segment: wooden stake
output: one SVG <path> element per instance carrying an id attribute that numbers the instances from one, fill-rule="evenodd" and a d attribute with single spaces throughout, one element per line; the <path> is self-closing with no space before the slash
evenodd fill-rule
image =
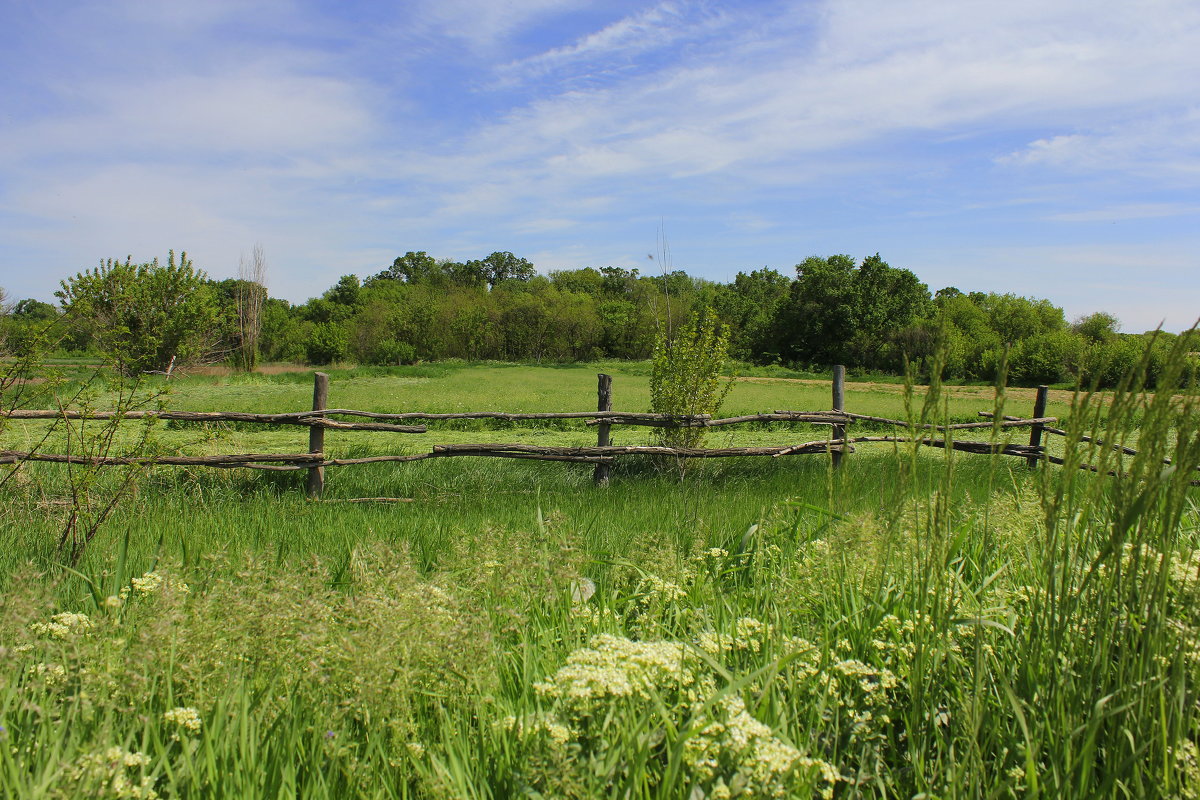
<path id="1" fill-rule="evenodd" d="M 611 385 L 612 381 L 611 376 L 606 374 L 598 374 L 598 402 L 597 411 L 603 412 L 612 411 Z M 594 475 L 594 483 L 598 486 L 606 485 L 609 481 L 610 467 L 608 463 L 598 463 L 595 468 Z M 605 447 L 610 445 L 610 424 L 603 422 L 598 425 L 597 447 Z"/>
<path id="2" fill-rule="evenodd" d="M 832 398 L 832 408 L 834 412 L 844 412 L 844 398 L 845 366 L 836 364 L 833 369 Z M 844 446 L 839 446 L 831 451 L 832 467 L 840 468 L 843 456 Z M 845 441 L 846 431 L 845 426 L 835 424 L 832 428 L 832 439 Z"/>
<path id="3" fill-rule="evenodd" d="M 327 408 L 329 380 L 328 375 L 322 372 L 314 372 L 313 413 L 322 412 Z M 319 499 L 323 493 L 324 483 L 324 467 L 314 467 L 309 469 L 307 479 L 307 494 L 312 499 Z M 320 426 L 310 426 L 309 449 L 311 454 L 324 454 L 324 427 Z"/>
<path id="4" fill-rule="evenodd" d="M 1044 417 L 1048 398 L 1048 385 L 1038 385 L 1036 394 L 1033 417 L 1037 418 Z M 1030 448 L 1040 447 L 1043 429 L 1043 424 L 1036 424 L 1031 427 L 1029 444 Z M 1037 455 L 1032 455 L 1027 459 L 1027 463 L 1030 468 L 1036 468 L 1041 458 Z"/>

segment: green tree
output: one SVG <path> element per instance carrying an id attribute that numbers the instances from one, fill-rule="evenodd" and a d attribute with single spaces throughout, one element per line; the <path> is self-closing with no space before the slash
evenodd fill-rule
<path id="1" fill-rule="evenodd" d="M 598 270 L 591 267 L 573 270 L 550 271 L 549 275 L 550 279 L 555 286 L 562 291 L 589 295 L 594 297 L 600 295 L 602 291 L 603 277 Z"/>
<path id="2" fill-rule="evenodd" d="M 0 286 L 0 352 L 25 352 L 46 333 L 52 328 L 56 329 L 53 337 L 55 348 L 69 346 L 72 342 L 67 341 L 67 329 L 60 324 L 61 318 L 59 310 L 51 304 L 29 298 L 21 300 L 11 306 L 4 300 L 4 290 Z"/>
<path id="3" fill-rule="evenodd" d="M 299 310 L 283 299 L 267 297 L 264 302 L 261 338 L 259 343 L 260 351 L 265 360 L 275 361 L 301 362 L 305 357 L 305 344 L 311 323 L 304 319 Z"/>
<path id="4" fill-rule="evenodd" d="M 345 326 L 337 322 L 320 322 L 313 326 L 305 343 L 305 358 L 308 363 L 322 365 L 344 360 L 349 352 L 349 339 Z"/>
<path id="5" fill-rule="evenodd" d="M 176 261 L 174 251 L 170 251 L 167 263 L 152 262 L 135 265 L 129 257 L 123 263 L 110 258 L 95 269 L 82 272 L 62 282 L 57 295 L 65 311 L 83 323 L 101 351 L 120 372 L 130 375 L 151 371 L 169 371 L 172 367 L 194 363 L 214 355 L 218 310 L 212 290 L 203 271 L 195 269 L 184 251 Z"/>
<path id="6" fill-rule="evenodd" d="M 1002 294 L 973 292 L 969 295 L 973 302 L 988 315 L 991 327 L 1005 344 L 1011 344 L 1028 337 L 1065 329 L 1066 323 L 1063 311 L 1045 299 L 1022 297 L 1009 293 Z"/>
<path id="7" fill-rule="evenodd" d="M 1009 375 L 1013 382 L 1027 384 L 1055 383 L 1070 380 L 1073 374 L 1078 374 L 1085 342 L 1081 337 L 1065 329 L 1044 332 L 1023 338 L 1012 346 L 1008 359 Z"/>
<path id="8" fill-rule="evenodd" d="M 352 310 L 356 309 L 362 302 L 362 290 L 360 282 L 356 275 L 345 275 L 340 277 L 336 285 L 324 293 L 323 298 L 329 302 L 345 306 Z"/>
<path id="9" fill-rule="evenodd" d="M 788 362 L 832 364 L 845 361 L 845 347 L 853 331 L 849 310 L 854 304 L 853 273 L 856 261 L 849 255 L 835 255 L 827 258 L 812 256 L 796 266 L 797 279 L 791 285 L 788 298 L 782 303 L 776 319 L 775 336 L 778 351 Z"/>
<path id="10" fill-rule="evenodd" d="M 765 268 L 748 273 L 738 272 L 732 284 L 717 287 L 713 304 L 723 320 L 730 325 L 731 352 L 735 357 L 747 360 L 770 362 L 778 358 L 772 332 L 779 306 L 788 296 L 791 279 L 775 270 Z"/>
<path id="11" fill-rule="evenodd" d="M 535 275 L 535 269 L 532 263 L 507 251 L 494 252 L 482 260 L 468 262 L 465 266 L 469 272 L 480 275 L 489 286 L 493 288 L 507 280 L 527 281 Z"/>
<path id="12" fill-rule="evenodd" d="M 26 298 L 16 303 L 11 312 L 13 318 L 36 323 L 44 323 L 56 320 L 59 316 L 59 311 L 51 304 L 31 298 Z"/>
<path id="13" fill-rule="evenodd" d="M 854 306 L 849 310 L 854 332 L 848 347 L 850 362 L 871 368 L 901 369 L 905 358 L 917 359 L 929 341 L 914 324 L 926 316 L 930 308 L 931 298 L 928 288 L 910 270 L 890 267 L 877 253 L 865 259 L 853 275 Z M 914 351 L 906 351 L 905 346 L 918 348 Z"/>
<path id="14" fill-rule="evenodd" d="M 1117 336 L 1121 326 L 1119 320 L 1112 314 L 1101 311 L 1084 316 L 1076 320 L 1071 329 L 1092 343 L 1100 344 L 1114 340 Z"/>
<path id="15" fill-rule="evenodd" d="M 416 283 L 429 282 L 441 276 L 442 272 L 438 262 L 424 251 L 410 251 L 394 259 L 392 266 L 369 279 L 368 283 L 381 280 L 394 280 L 409 283 Z"/>
<path id="16" fill-rule="evenodd" d="M 782 302 L 776 322 L 776 339 L 781 354 L 792 361 L 826 365 L 840 363 L 860 366 L 897 368 L 901 366 L 895 334 L 909 327 L 929 313 L 930 297 L 927 287 L 910 271 L 891 267 L 877 255 L 866 258 L 859 268 L 851 256 L 810 257 L 796 267 L 797 277 L 786 300 Z"/>

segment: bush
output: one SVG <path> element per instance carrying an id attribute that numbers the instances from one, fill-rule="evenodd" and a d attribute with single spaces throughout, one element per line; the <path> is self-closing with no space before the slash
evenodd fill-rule
<path id="1" fill-rule="evenodd" d="M 348 335 L 343 325 L 332 322 L 324 322 L 315 324 L 305 344 L 305 352 L 308 363 L 320 365 L 343 360 L 348 356 Z"/>
<path id="2" fill-rule="evenodd" d="M 217 302 L 203 271 L 195 269 L 184 251 L 177 260 L 171 250 L 166 265 L 160 265 L 157 259 L 149 263 L 133 264 L 129 258 L 123 263 L 110 258 L 94 270 L 83 271 L 64 281 L 56 294 L 68 315 L 77 319 L 104 354 L 120 372 L 131 375 L 149 371 L 163 371 L 208 357 L 215 347 L 218 313 Z"/>
<path id="3" fill-rule="evenodd" d="M 723 379 L 721 374 L 728 354 L 728 335 L 709 308 L 705 308 L 693 314 L 688 324 L 680 331 L 661 330 L 652 359 L 650 382 L 652 412 L 675 415 L 716 414 L 732 386 L 732 379 Z M 656 439 L 661 445 L 671 447 L 700 447 L 707 429 L 701 427 L 655 428 Z"/>
<path id="4" fill-rule="evenodd" d="M 375 343 L 366 356 L 366 363 L 374 365 L 393 365 L 412 364 L 416 362 L 416 350 L 410 343 L 398 341 L 392 338 L 388 338 Z"/>
<path id="5" fill-rule="evenodd" d="M 1014 382 L 1030 384 L 1045 384 L 1062 382 L 1070 379 L 1073 373 L 1077 373 L 1083 352 L 1084 341 L 1081 337 L 1066 330 L 1058 330 L 1035 335 L 1016 342 L 1011 349 L 1009 359 L 1009 376 Z"/>

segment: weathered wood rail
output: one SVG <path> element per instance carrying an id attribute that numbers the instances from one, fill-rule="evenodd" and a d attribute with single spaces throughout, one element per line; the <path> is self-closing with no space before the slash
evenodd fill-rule
<path id="1" fill-rule="evenodd" d="M 1048 454 L 1040 442 L 1043 433 L 1065 436 L 1066 431 L 1052 426 L 1058 418 L 1045 415 L 1047 387 L 1039 387 L 1034 416 L 1027 418 L 1005 416 L 1000 420 L 942 425 L 853 413 L 844 410 L 844 369 L 834 369 L 831 410 L 814 412 L 783 410 L 722 418 L 705 415 L 671 415 L 647 412 L 621 412 L 612 410 L 611 376 L 598 375 L 597 412 L 475 412 L 441 413 L 419 412 L 386 413 L 328 407 L 328 375 L 319 372 L 314 374 L 314 397 L 312 410 L 280 413 L 210 412 L 151 410 L 125 412 L 58 410 L 0 410 L 0 416 L 12 420 L 167 420 L 202 423 L 228 422 L 308 427 L 309 451 L 305 453 L 251 453 L 202 456 L 94 456 L 0 449 L 0 465 L 29 461 L 97 466 L 196 466 L 284 471 L 307 470 L 307 491 L 312 498 L 322 495 L 325 468 L 375 463 L 403 463 L 435 458 L 480 457 L 541 460 L 595 465 L 594 481 L 599 485 L 609 481 L 609 469 L 618 456 L 649 456 L 687 458 L 710 458 L 828 454 L 836 467 L 857 445 L 871 443 L 912 444 L 971 453 L 1020 457 L 1035 465 L 1040 462 L 1063 464 L 1064 459 Z M 514 422 L 540 420 L 575 420 L 597 428 L 596 446 L 546 446 L 517 443 L 434 444 L 428 452 L 405 455 L 383 455 L 354 458 L 330 458 L 325 452 L 324 434 L 328 430 L 426 434 L 428 427 L 409 421 L 490 420 Z M 791 444 L 716 448 L 681 448 L 647 445 L 612 446 L 609 432 L 614 425 L 653 427 L 717 427 L 751 424 L 801 423 L 831 427 L 829 437 Z M 997 430 L 1030 427 L 1030 443 L 970 441 L 924 435 L 966 430 Z M 847 427 L 864 422 L 906 429 L 906 435 L 846 435 Z M 329 419 L 334 416 L 371 420 L 360 422 Z M 1122 453 L 1137 454 L 1129 447 L 1117 447 Z"/>

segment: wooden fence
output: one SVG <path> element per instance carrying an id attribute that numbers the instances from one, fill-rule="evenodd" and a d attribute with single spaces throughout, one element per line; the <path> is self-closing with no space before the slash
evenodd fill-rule
<path id="1" fill-rule="evenodd" d="M 437 413 L 381 413 L 328 407 L 328 374 L 315 372 L 312 410 L 272 414 L 237 412 L 138 411 L 120 413 L 120 418 L 297 425 L 309 428 L 308 453 L 106 457 L 0 450 L 0 465 L 32 461 L 108 466 L 135 465 L 199 466 L 269 470 L 307 470 L 307 493 L 318 498 L 324 489 L 324 468 L 382 462 L 406 462 L 445 457 L 495 457 L 593 464 L 595 483 L 606 484 L 614 458 L 623 455 L 646 455 L 694 458 L 828 454 L 834 466 L 841 466 L 845 455 L 854 452 L 854 445 L 868 443 L 911 443 L 972 453 L 1022 457 L 1033 467 L 1041 460 L 1063 465 L 1064 459 L 1047 454 L 1041 442 L 1044 433 L 1066 436 L 1066 431 L 1051 426 L 1058 418 L 1045 416 L 1048 387 L 1039 385 L 1032 417 L 944 425 L 924 424 L 848 412 L 844 408 L 845 369 L 836 366 L 832 386 L 832 410 L 812 412 L 784 410 L 718 419 L 707 415 L 677 415 L 612 411 L 611 376 L 599 374 L 597 411 L 522 413 L 490 412 Z M 434 444 L 429 452 L 407 455 L 387 455 L 339 459 L 325 455 L 325 430 L 424 434 L 428 428 L 411 422 L 468 419 L 522 420 L 579 420 L 598 429 L 595 447 L 563 447 L 520 444 Z M 660 446 L 613 446 L 610 437 L 612 425 L 652 427 L 717 427 L 753 423 L 786 422 L 830 426 L 829 437 L 785 445 L 717 448 L 683 448 Z M 1028 444 L 960 440 L 923 435 L 950 431 L 1026 427 L 1031 430 Z M 0 414 L 12 420 L 112 420 L 118 411 L 9 410 Z M 847 427 L 857 422 L 869 422 L 906 429 L 904 435 L 847 435 Z M 333 420 L 335 416 L 372 420 L 368 422 Z M 1117 448 L 1133 455 L 1130 448 Z"/>

